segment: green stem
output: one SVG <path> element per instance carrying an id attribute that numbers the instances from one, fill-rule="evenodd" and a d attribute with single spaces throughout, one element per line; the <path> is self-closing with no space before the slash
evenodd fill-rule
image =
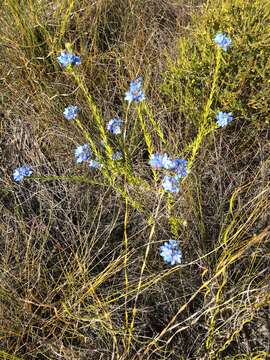
<path id="1" fill-rule="evenodd" d="M 184 151 L 190 150 L 191 148 L 191 156 L 189 159 L 188 165 L 188 169 L 189 171 L 192 166 L 198 151 L 204 139 L 207 134 L 212 131 L 212 129 L 216 127 L 210 126 L 207 124 L 210 111 L 217 85 L 218 79 L 218 75 L 220 67 L 221 54 L 221 50 L 217 48 L 216 64 L 214 73 L 213 78 L 213 80 L 209 96 L 202 115 L 202 120 L 199 129 L 198 133 L 194 141 L 185 148 Z"/>

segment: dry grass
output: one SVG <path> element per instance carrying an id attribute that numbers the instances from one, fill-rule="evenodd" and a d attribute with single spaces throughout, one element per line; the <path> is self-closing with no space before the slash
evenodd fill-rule
<path id="1" fill-rule="evenodd" d="M 270 217 L 269 74 L 269 7 L 266 1 L 216 0 L 209 1 L 137 0 L 24 1 L 6 0 L 1 4 L 0 53 L 0 87 L 1 91 L 0 138 L 0 359 L 22 359 L 94 359 L 144 360 L 149 359 L 267 359 L 270 354 L 269 301 L 269 231 Z M 129 157 L 129 166 L 116 166 L 110 161 L 102 172 L 74 164 L 73 148 L 86 141 L 98 148 L 104 136 L 103 123 L 115 116 L 128 117 L 127 136 L 124 142 L 108 137 L 109 147 L 126 151 Z M 149 152 L 166 151 L 173 156 L 184 155 L 190 160 L 190 173 L 181 184 L 181 192 L 174 196 L 161 192 L 157 175 L 152 173 L 147 164 Z M 143 76 L 147 99 L 144 106 L 127 108 L 122 98 L 129 81 L 139 74 Z M 174 267 L 165 265 L 159 255 L 159 245 L 171 237 L 180 240 L 184 263 Z M 82 64 L 75 73 L 63 71 L 55 59 L 67 42 L 82 57 Z M 217 51 L 211 39 L 218 30 L 227 31 L 234 40 L 232 51 L 222 55 L 217 67 Z M 33 166 L 35 176 L 18 185 L 11 178 L 13 169 L 26 163 Z M 217 109 L 232 111 L 236 120 L 226 128 L 218 129 L 212 126 Z M 61 113 L 67 104 L 79 104 L 82 109 L 79 123 L 66 122 Z"/>

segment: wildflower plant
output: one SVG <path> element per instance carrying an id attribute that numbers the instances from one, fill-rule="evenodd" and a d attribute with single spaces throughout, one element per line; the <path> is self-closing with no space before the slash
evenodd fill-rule
<path id="1" fill-rule="evenodd" d="M 70 105 L 65 108 L 64 116 L 84 140 L 74 150 L 76 164 L 86 164 L 84 175 L 66 176 L 65 165 L 63 176 L 38 177 L 42 181 L 50 180 L 49 191 L 39 191 L 43 183 L 31 197 L 31 189 L 19 189 L 11 201 L 6 201 L 0 212 L 5 220 L 14 207 L 15 218 L 7 222 L 6 243 L 2 247 L 4 272 L 1 287 L 2 306 L 10 309 L 2 338 L 0 354 L 6 358 L 12 354 L 53 357 L 65 351 L 70 358 L 91 358 L 94 351 L 130 359 L 136 356 L 144 358 L 197 357 L 221 358 L 232 352 L 239 357 L 245 348 L 227 349 L 231 345 L 240 343 L 243 326 L 252 321 L 267 303 L 268 280 L 263 271 L 260 243 L 266 250 L 268 230 L 264 225 L 250 238 L 250 232 L 269 205 L 267 201 L 268 188 L 256 190 L 253 202 L 249 173 L 248 189 L 242 181 L 246 174 L 236 177 L 227 193 L 233 196 L 222 201 L 219 183 L 212 174 L 222 177 L 222 164 L 215 173 L 215 163 L 207 155 L 212 149 L 207 141 L 208 135 L 233 121 L 232 113 L 218 112 L 214 121 L 211 115 L 217 112 L 216 105 L 228 107 L 240 117 L 241 113 L 258 117 L 266 105 L 267 93 L 260 94 L 259 80 L 267 75 L 267 61 L 261 61 L 268 49 L 268 35 L 257 40 L 253 34 L 262 28 L 254 20 L 256 12 L 249 19 L 240 11 L 242 5 L 262 2 L 235 1 L 230 15 L 230 4 L 217 8 L 217 1 L 210 2 L 206 8 L 211 10 L 202 25 L 194 28 L 190 40 L 187 32 L 179 41 L 180 51 L 173 52 L 177 62 L 166 54 L 170 64 L 165 71 L 170 82 L 165 96 L 159 96 L 160 84 L 153 82 L 153 101 L 145 101 L 142 76 L 131 81 L 123 99 L 129 105 L 108 110 L 108 104 L 120 104 L 105 97 L 118 92 L 114 87 L 117 81 L 108 82 L 113 76 L 107 60 L 113 58 L 114 71 L 121 67 L 120 82 L 124 72 L 139 68 L 150 69 L 146 76 L 150 79 L 161 79 L 155 70 L 163 67 L 162 58 L 151 68 L 156 49 L 148 52 L 149 39 L 143 51 L 141 46 L 144 30 L 137 36 L 126 36 L 128 29 L 138 29 L 132 18 L 138 19 L 136 12 L 144 3 L 151 8 L 155 0 L 138 2 L 127 14 L 132 14 L 131 18 L 117 18 L 107 11 L 116 7 L 106 2 L 93 12 L 87 1 L 82 9 L 79 2 L 59 2 L 56 11 L 61 17 L 50 20 L 46 0 L 28 8 L 26 1 L 18 8 L 17 1 L 7 0 L 9 14 L 4 14 L 4 28 L 9 22 L 17 30 L 1 36 L 11 54 L 15 48 L 19 55 L 13 70 L 22 69 L 27 73 L 26 86 L 33 87 L 35 96 L 52 86 L 40 71 L 41 88 L 37 84 L 37 72 L 48 48 L 53 50 L 68 38 L 92 58 L 81 68 L 81 57 L 73 53 L 71 44 L 56 58 L 65 74 L 56 74 L 58 87 L 67 78 L 68 83 L 61 93 L 75 93 L 89 109 L 89 120 L 86 125 L 80 120 L 78 106 Z M 171 238 L 156 249 L 164 262 L 162 271 L 153 271 L 151 249 L 163 233 L 170 233 Z M 153 298 L 162 305 L 161 322 L 165 326 L 157 333 L 150 322 Z M 237 40 L 233 56 L 223 55 L 234 43 L 227 34 L 220 32 L 213 37 L 213 23 L 234 31 Z M 15 168 L 12 177 L 18 184 L 33 173 L 31 165 Z M 184 238 L 189 258 L 184 271 L 177 266 L 167 269 L 164 263 L 171 266 L 182 264 L 182 251 L 178 240 Z M 187 185 L 187 196 L 180 188 L 194 163 L 197 172 Z M 247 268 L 246 274 L 233 271 L 234 264 L 244 257 Z M 94 16 L 93 27 L 84 30 L 84 15 Z M 102 113 L 118 113 L 125 121 L 115 117 L 106 123 Z M 244 46 L 240 55 L 241 36 L 254 40 L 251 46 Z M 108 92 L 101 88 L 94 95 L 90 93 L 96 79 Z M 200 320 L 205 330 L 203 336 L 193 335 Z M 235 318 L 234 327 L 230 329 L 230 318 L 234 308 L 241 312 Z M 217 228 L 218 214 L 224 209 L 229 213 L 222 218 L 222 226 Z M 69 187 L 68 180 L 89 184 L 80 188 Z M 153 36 L 159 31 L 160 12 L 155 18 Z M 260 272 L 260 286 L 251 287 L 257 277 L 252 268 Z M 230 143 L 230 152 L 233 156 L 233 143 L 238 144 L 237 134 L 223 134 L 236 136 Z M 130 47 L 141 61 L 131 63 Z M 244 67 L 245 62 L 252 65 L 252 78 Z M 22 71 L 7 91 L 13 92 Z M 148 166 L 140 154 L 149 152 Z M 18 43 L 12 39 L 13 33 L 21 35 Z M 186 226 L 183 220 L 189 216 L 194 220 Z M 217 191 L 208 191 L 212 179 Z M 119 1 L 121 10 L 131 2 Z M 248 135 L 249 141 L 256 132 L 250 128 Z M 221 202 L 206 198 L 216 194 Z M 226 156 L 226 152 L 216 151 L 215 156 Z M 181 155 L 170 156 L 172 148 Z M 29 24 L 19 15 L 29 16 Z M 124 31 L 126 39 L 117 43 Z M 244 198 L 248 196 L 248 206 L 243 206 Z M 260 88 L 267 89 L 268 78 Z M 63 190 L 59 185 L 60 178 L 64 180 Z M 217 46 L 209 46 L 209 37 Z M 164 296 L 167 290 L 174 298 Z M 249 260 L 249 247 L 254 255 Z M 33 103 L 43 105 L 39 98 Z M 231 283 L 240 281 L 233 289 Z M 259 17 L 263 18 L 263 12 L 258 10 Z M 47 16 L 42 16 L 43 5 Z M 246 31 L 255 22 L 252 31 Z M 133 166 L 132 155 L 137 156 Z M 64 192 L 64 201 L 58 202 Z M 207 168 L 211 164 L 211 177 Z M 18 226 L 18 236 L 13 236 Z M 4 192 L 11 190 L 4 185 Z M 54 205 L 46 211 L 49 203 Z M 18 102 L 18 113 L 22 103 Z M 144 307 L 150 311 L 139 311 Z"/>

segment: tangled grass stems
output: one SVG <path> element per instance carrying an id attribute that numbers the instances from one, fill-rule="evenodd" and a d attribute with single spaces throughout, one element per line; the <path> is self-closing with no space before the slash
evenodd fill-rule
<path id="1" fill-rule="evenodd" d="M 199 1 L 143 1 L 113 0 L 70 2 L 6 0 L 1 8 L 2 26 L 0 30 L 2 65 L 0 72 L 3 114 L 0 118 L 0 182 L 0 225 L 1 275 L 0 298 L 1 333 L 0 358 L 100 359 L 135 359 L 267 359 L 269 339 L 267 324 L 269 300 L 269 147 L 268 116 L 269 80 L 269 13 L 266 1 L 212 0 L 198 5 Z M 179 193 L 163 193 L 161 176 L 175 176 L 168 163 L 180 155 L 190 160 L 190 173 L 179 181 Z M 71 149 L 83 140 L 93 149 L 93 153 L 105 166 L 86 175 L 84 165 L 75 167 Z M 130 78 L 130 74 L 139 74 L 153 86 L 146 88 L 145 102 L 123 106 L 123 95 Z M 160 247 L 173 236 L 180 244 L 183 262 L 176 266 L 165 264 L 159 253 Z M 66 42 L 82 60 L 80 67 L 68 68 L 64 74 L 54 59 Z M 85 108 L 72 127 L 61 121 L 62 111 L 67 99 Z M 116 117 L 125 118 L 124 134 L 118 137 L 106 131 L 105 120 Z M 25 163 L 33 167 L 33 177 L 14 184 L 9 176 Z M 165 167 L 155 174 L 149 168 L 149 155 L 168 153 Z M 122 150 L 124 160 L 111 162 L 112 150 Z M 92 122 L 84 124 L 84 114 L 89 112 Z M 99 141 L 105 138 L 108 146 L 100 150 Z M 222 48 L 222 55 L 217 69 L 217 55 Z M 139 92 L 134 98 L 143 99 L 143 94 Z"/>
<path id="2" fill-rule="evenodd" d="M 142 279 L 146 265 L 148 258 L 150 247 L 154 234 L 155 234 L 156 222 L 164 193 L 162 193 L 159 198 L 153 218 L 151 220 L 152 225 L 150 230 L 147 244 L 140 272 L 136 295 L 134 301 L 134 305 L 132 311 L 132 318 L 130 323 L 128 341 L 127 350 L 127 354 L 128 354 L 130 347 L 132 339 L 132 334 L 134 330 L 134 326 L 136 317 L 137 309 L 137 303 L 139 295 L 141 291 L 142 281 Z"/>
<path id="3" fill-rule="evenodd" d="M 234 254 L 230 256 L 228 260 L 223 263 L 221 268 L 217 271 L 213 277 L 204 283 L 202 285 L 189 299 L 190 300 L 179 308 L 179 309 L 163 330 L 158 335 L 158 336 L 149 343 L 143 352 L 143 356 L 147 355 L 151 351 L 152 356 L 159 348 L 157 344 L 160 339 L 168 332 L 175 328 L 173 325 L 180 313 L 184 311 L 187 307 L 190 302 L 204 289 L 209 287 L 209 285 L 221 275 L 222 275 L 227 268 L 232 264 L 250 247 L 262 241 L 268 234 L 270 229 L 270 225 L 260 234 L 250 239 L 248 239 L 246 244 Z M 261 306 L 268 303 L 265 299 L 269 299 L 269 296 L 267 295 L 263 302 L 259 304 Z M 152 346 L 156 348 L 155 350 L 152 350 Z M 229 342 L 225 344 L 227 346 Z M 213 356 L 213 354 L 210 355 Z"/>
<path id="4" fill-rule="evenodd" d="M 21 360 L 23 359 L 16 356 L 12 355 L 11 355 L 4 351 L 1 351 L 0 349 L 0 357 L 1 355 L 3 359 L 10 360 Z"/>

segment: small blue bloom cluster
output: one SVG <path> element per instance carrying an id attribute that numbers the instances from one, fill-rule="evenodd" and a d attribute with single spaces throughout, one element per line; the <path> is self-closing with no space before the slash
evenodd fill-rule
<path id="1" fill-rule="evenodd" d="M 176 169 L 177 164 L 175 160 L 170 159 L 168 155 L 165 153 L 162 158 L 162 166 L 163 168 L 168 170 L 172 170 Z"/>
<path id="2" fill-rule="evenodd" d="M 216 114 L 217 125 L 220 127 L 223 127 L 227 125 L 234 119 L 232 114 L 231 112 L 227 113 L 228 112 L 221 112 L 221 111 Z"/>
<path id="3" fill-rule="evenodd" d="M 187 170 L 188 162 L 187 160 L 183 158 L 180 158 L 175 160 L 176 164 L 175 170 L 176 168 L 176 174 L 175 176 L 176 180 L 180 180 L 183 177 L 187 176 Z"/>
<path id="4" fill-rule="evenodd" d="M 121 151 L 117 151 L 113 153 L 112 156 L 112 160 L 117 161 L 122 159 L 123 157 L 123 155 Z"/>
<path id="5" fill-rule="evenodd" d="M 88 144 L 84 144 L 79 146 L 75 149 L 75 155 L 76 163 L 81 163 L 89 160 L 89 159 L 92 155 L 92 151 L 90 149 Z"/>
<path id="6" fill-rule="evenodd" d="M 162 185 L 164 190 L 173 193 L 178 193 L 179 191 L 179 181 L 173 176 L 165 175 L 162 181 Z"/>
<path id="7" fill-rule="evenodd" d="M 13 173 L 13 177 L 14 181 L 19 182 L 21 182 L 24 178 L 25 177 L 31 176 L 33 172 L 32 167 L 27 165 L 24 165 L 24 166 L 16 168 Z"/>
<path id="8" fill-rule="evenodd" d="M 79 107 L 78 106 L 68 105 L 70 106 L 66 107 L 63 113 L 65 118 L 68 120 L 74 120 L 78 114 L 79 110 Z"/>
<path id="9" fill-rule="evenodd" d="M 133 101 L 137 103 L 138 103 L 144 100 L 145 98 L 145 96 L 142 90 L 142 79 L 143 78 L 139 77 L 134 80 L 130 82 L 130 86 L 129 91 L 128 90 L 125 94 L 125 100 L 129 102 L 130 103 Z"/>
<path id="10" fill-rule="evenodd" d="M 112 133 L 116 135 L 121 134 L 121 127 L 124 121 L 118 118 L 112 118 L 107 124 L 107 130 Z"/>
<path id="11" fill-rule="evenodd" d="M 59 62 L 63 67 L 67 67 L 69 65 L 79 65 L 81 64 L 81 60 L 80 57 L 70 52 L 64 51 L 57 57 L 57 58 Z"/>
<path id="12" fill-rule="evenodd" d="M 187 167 L 188 163 L 186 159 L 182 158 L 172 159 L 166 154 L 157 153 L 153 153 L 149 161 L 150 166 L 156 169 L 163 169 L 170 170 L 175 172 L 175 176 L 167 175 L 162 179 L 162 185 L 165 191 L 175 193 L 179 192 L 179 181 L 187 175 Z"/>
<path id="13" fill-rule="evenodd" d="M 149 162 L 150 166 L 151 166 L 156 169 L 162 169 L 163 167 L 163 154 L 157 153 L 153 153 L 155 154 L 152 154 L 150 159 Z"/>
<path id="14" fill-rule="evenodd" d="M 160 246 L 160 254 L 164 261 L 170 265 L 181 264 L 182 260 L 182 252 L 179 245 L 179 241 L 171 239 L 169 241 L 164 243 L 164 245 Z"/>
<path id="15" fill-rule="evenodd" d="M 225 34 L 220 32 L 221 33 L 217 33 L 213 40 L 215 43 L 225 51 L 227 51 L 230 46 L 232 45 L 232 42 L 230 38 Z"/>
<path id="16" fill-rule="evenodd" d="M 92 168 L 99 169 L 103 167 L 103 163 L 102 165 L 97 159 L 95 160 L 91 159 L 88 163 L 89 167 Z"/>
<path id="17" fill-rule="evenodd" d="M 85 162 L 87 162 L 90 168 L 101 168 L 103 165 L 97 160 L 99 159 L 91 159 L 91 158 L 93 154 L 88 144 L 82 144 L 84 145 L 79 145 L 74 151 L 75 155 L 75 159 L 77 164 Z"/>

